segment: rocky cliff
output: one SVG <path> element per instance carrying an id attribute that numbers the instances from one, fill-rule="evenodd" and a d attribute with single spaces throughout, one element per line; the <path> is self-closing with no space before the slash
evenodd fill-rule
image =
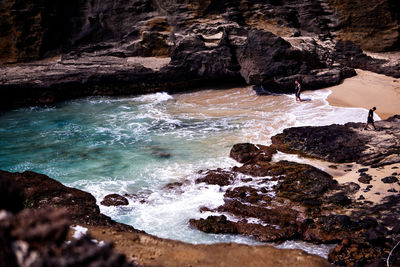
<path id="1" fill-rule="evenodd" d="M 91 95 L 121 95 L 146 93 L 163 90 L 172 92 L 208 84 L 215 84 L 227 81 L 251 84 L 270 90 L 290 91 L 295 79 L 301 79 L 306 89 L 320 88 L 340 83 L 345 78 L 356 74 L 352 68 L 362 68 L 396 77 L 400 77 L 400 62 L 374 59 L 364 54 L 362 48 L 377 51 L 399 49 L 399 5 L 396 1 L 378 0 L 367 6 L 361 1 L 340 1 L 328 0 L 292 1 L 276 0 L 272 1 L 240 0 L 224 2 L 212 0 L 206 1 L 168 1 L 146 0 L 112 1 L 32 1 L 12 0 L 0 2 L 0 64 L 1 109 L 6 110 L 14 107 L 43 103 L 47 104 L 66 99 Z"/>
<path id="2" fill-rule="evenodd" d="M 95 49 L 103 49 L 111 46 L 124 51 L 125 55 L 166 56 L 173 40 L 171 33 L 190 32 L 194 35 L 199 32 L 199 25 L 207 26 L 209 33 L 216 30 L 212 26 L 234 23 L 254 29 L 270 31 L 279 36 L 306 35 L 313 33 L 326 37 L 330 37 L 338 34 L 341 39 L 353 41 L 364 49 L 375 51 L 383 51 L 398 48 L 400 9 L 398 1 L 387 0 L 375 0 L 371 2 L 340 0 L 325 0 L 292 1 L 278 0 L 271 1 L 239 0 L 224 2 L 214 0 L 202 1 L 179 0 L 175 1 L 141 0 L 117 1 L 84 1 L 74 0 L 67 2 L 58 0 L 54 1 L 12 0 L 1 2 L 0 13 L 1 43 L 1 62 L 15 62 L 36 59 L 49 55 L 72 50 L 87 45 Z"/>

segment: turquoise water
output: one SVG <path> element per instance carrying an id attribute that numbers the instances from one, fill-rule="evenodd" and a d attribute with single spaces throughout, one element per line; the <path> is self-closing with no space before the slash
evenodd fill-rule
<path id="1" fill-rule="evenodd" d="M 243 142 L 269 144 L 271 136 L 287 127 L 305 125 L 322 125 L 352 121 L 364 121 L 366 110 L 329 107 L 325 99 L 329 94 L 328 90 L 304 93 L 304 98 L 311 100 L 301 103 L 294 102 L 294 95 L 258 96 L 249 88 L 234 88 L 229 90 L 215 91 L 211 90 L 174 95 L 161 93 L 129 98 L 93 97 L 60 103 L 53 107 L 37 107 L 14 110 L 0 115 L 0 169 L 15 172 L 30 170 L 45 174 L 67 185 L 85 190 L 93 194 L 99 203 L 105 195 L 112 193 L 129 194 L 130 205 L 123 207 L 101 207 L 101 211 L 115 219 L 157 236 L 195 243 L 232 242 L 259 244 L 255 240 L 238 236 L 206 234 L 190 228 L 187 221 L 191 218 L 205 217 L 210 214 L 198 212 L 200 206 L 217 207 L 223 203 L 224 188 L 194 183 L 198 170 L 229 167 L 239 164 L 229 158 L 229 152 L 233 144 Z M 327 247 L 287 243 L 287 247 L 298 247 L 326 257 Z M 186 181 L 183 190 L 167 190 L 162 188 L 169 182 Z"/>

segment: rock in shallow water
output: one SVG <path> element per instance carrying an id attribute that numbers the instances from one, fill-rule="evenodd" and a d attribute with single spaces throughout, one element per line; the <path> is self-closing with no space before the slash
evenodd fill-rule
<path id="1" fill-rule="evenodd" d="M 110 194 L 106 196 L 105 196 L 103 200 L 101 202 L 102 205 L 107 206 L 115 206 L 128 205 L 129 203 L 128 199 L 120 195 L 116 194 Z"/>

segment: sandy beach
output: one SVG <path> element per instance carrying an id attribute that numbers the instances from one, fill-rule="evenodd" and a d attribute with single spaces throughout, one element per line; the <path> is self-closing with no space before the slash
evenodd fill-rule
<path id="1" fill-rule="evenodd" d="M 280 152 L 274 156 L 274 161 L 287 160 L 311 165 L 320 169 L 330 174 L 340 185 L 351 183 L 358 184 L 359 189 L 354 191 L 351 195 L 353 199 L 359 202 L 374 203 L 374 204 L 381 203 L 384 198 L 391 195 L 400 193 L 400 182 L 398 178 L 400 174 L 400 164 L 392 164 L 377 168 L 373 168 L 369 166 L 364 166 L 355 162 L 349 163 L 333 163 L 321 160 L 309 158 L 305 158 L 297 155 L 290 155 Z M 394 182 L 387 183 L 389 182 L 386 180 L 394 180 Z M 384 179 L 388 177 L 393 177 L 395 178 Z"/>
<path id="2" fill-rule="evenodd" d="M 333 93 L 328 97 L 328 101 L 331 105 L 343 107 L 360 107 L 369 109 L 374 106 L 377 108 L 376 112 L 381 119 L 386 119 L 396 114 L 400 114 L 400 79 L 357 69 L 357 76 L 345 80 L 342 84 L 329 88 Z M 339 183 L 355 182 L 360 185 L 360 190 L 354 194 L 354 199 L 359 199 L 362 194 L 362 200 L 378 203 L 386 196 L 397 193 L 400 189 L 400 185 L 398 182 L 394 183 L 383 183 L 381 179 L 395 175 L 399 172 L 400 164 L 395 164 L 376 169 L 368 167 L 369 168 L 365 173 L 371 176 L 372 180 L 367 184 L 359 182 L 360 174 L 359 170 L 366 167 L 355 164 L 343 164 L 337 165 L 338 169 L 331 173 Z M 365 117 L 367 119 L 367 112 Z"/>
<path id="3" fill-rule="evenodd" d="M 342 84 L 329 88 L 333 93 L 328 97 L 328 101 L 331 105 L 343 107 L 360 107 L 368 109 L 368 110 L 374 106 L 377 108 L 376 112 L 381 119 L 386 119 L 396 114 L 400 114 L 400 79 L 386 76 L 367 71 L 357 69 L 356 71 L 358 75 L 344 80 Z M 366 113 L 365 120 L 367 117 Z"/>

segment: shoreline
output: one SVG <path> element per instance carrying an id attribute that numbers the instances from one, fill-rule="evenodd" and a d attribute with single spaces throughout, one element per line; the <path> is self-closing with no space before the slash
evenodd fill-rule
<path id="1" fill-rule="evenodd" d="M 384 251 L 391 249 L 399 232 L 387 232 L 397 225 L 398 197 L 396 193 L 384 203 L 378 205 L 368 200 L 361 202 L 349 201 L 347 196 L 351 197 L 354 185 L 347 183 L 336 186 L 331 177 L 310 165 L 285 162 L 269 164 L 276 150 L 284 151 L 285 145 L 275 138 L 274 147 L 261 147 L 250 153 L 252 145 L 239 144 L 231 157 L 244 165 L 230 171 L 250 175 L 256 177 L 263 177 L 271 173 L 279 182 L 279 194 L 276 202 L 263 193 L 269 193 L 248 185 L 229 192 L 234 195 L 225 197 L 237 199 L 234 206 L 229 206 L 229 202 L 223 206 L 226 212 L 232 212 L 239 216 L 254 217 L 281 227 L 272 229 L 246 220 L 235 222 L 227 220 L 224 216 L 212 216 L 198 220 L 198 227 L 195 219 L 190 221 L 191 226 L 208 233 L 227 233 L 256 236 L 262 241 L 279 239 L 288 240 L 299 235 L 299 240 L 318 243 L 342 242 L 332 249 L 327 259 L 334 264 L 343 258 L 348 263 L 356 262 L 360 258 L 366 258 L 369 262 L 378 261 Z M 117 252 L 124 254 L 129 263 L 147 266 L 177 266 L 182 265 L 205 266 L 215 265 L 221 262 L 231 266 L 241 266 L 244 261 L 257 267 L 260 262 L 264 264 L 267 259 L 273 258 L 277 261 L 266 266 L 289 266 L 293 264 L 312 266 L 330 266 L 323 258 L 297 250 L 278 249 L 267 246 L 255 246 L 232 244 L 195 245 L 156 237 L 134 229 L 130 226 L 115 222 L 111 218 L 101 214 L 94 197 L 90 194 L 80 190 L 66 187 L 47 176 L 31 172 L 17 173 L 2 172 L 14 179 L 25 192 L 31 209 L 41 209 L 49 207 L 66 208 L 72 220 L 73 225 L 81 225 L 88 228 L 89 234 L 97 240 L 114 243 Z M 346 134 L 347 130 L 338 131 L 338 127 L 349 127 L 369 140 L 368 144 L 375 145 L 388 160 L 395 160 L 395 165 L 388 165 L 387 161 L 383 162 L 397 177 L 400 159 L 390 157 L 385 151 L 391 147 L 398 148 L 390 143 L 376 145 L 377 137 L 393 140 L 391 131 L 398 131 L 399 115 L 390 120 L 377 122 L 382 131 L 362 131 L 362 122 L 348 126 L 331 125 L 327 131 L 323 126 L 313 128 L 313 133 L 319 129 L 318 135 L 323 136 L 333 133 Z M 233 184 L 228 173 L 215 171 L 217 179 L 227 179 L 229 184 Z M 372 179 L 377 178 L 366 170 L 362 171 L 355 165 L 354 172 L 370 174 Z M 321 157 L 326 160 L 325 155 L 331 155 L 335 153 L 336 144 Z M 241 205 L 242 201 L 257 206 L 249 212 L 249 205 Z M 268 206 L 268 216 L 264 217 L 265 203 L 273 204 Z M 336 169 L 329 166 L 340 174 L 344 172 L 337 163 Z M 382 226 L 383 231 L 369 227 L 374 224 Z M 230 254 L 248 255 L 237 257 L 231 262 Z M 211 175 L 208 184 L 220 184 L 211 179 L 216 176 Z M 390 183 L 398 182 L 398 178 L 392 177 Z M 349 248 L 355 248 L 354 253 L 348 254 Z M 318 147 L 309 147 L 318 154 Z M 240 160 L 247 155 L 251 156 L 249 160 Z M 400 183 L 389 187 L 396 187 L 397 193 Z M 384 238 L 386 243 L 375 243 Z M 212 227 L 210 231 L 200 225 Z M 290 128 L 297 132 L 301 128 Z M 345 151 L 352 151 L 351 146 Z M 365 161 L 354 160 L 363 164 Z M 355 153 L 353 157 L 363 154 Z M 369 234 L 374 236 L 368 240 Z M 344 140 L 340 138 L 337 144 Z M 366 245 L 369 250 L 363 250 Z M 300 137 L 305 135 L 298 132 Z M 333 162 L 340 162 L 339 158 Z M 288 179 L 282 179 L 285 175 Z"/>
<path id="2" fill-rule="evenodd" d="M 333 106 L 344 107 L 360 107 L 369 110 L 374 106 L 377 107 L 376 114 L 383 120 L 400 113 L 400 78 L 395 78 L 363 70 L 356 69 L 357 75 L 351 78 L 347 78 L 339 85 L 327 88 L 332 92 L 327 99 L 328 103 Z M 367 119 L 367 111 L 364 118 Z"/>

